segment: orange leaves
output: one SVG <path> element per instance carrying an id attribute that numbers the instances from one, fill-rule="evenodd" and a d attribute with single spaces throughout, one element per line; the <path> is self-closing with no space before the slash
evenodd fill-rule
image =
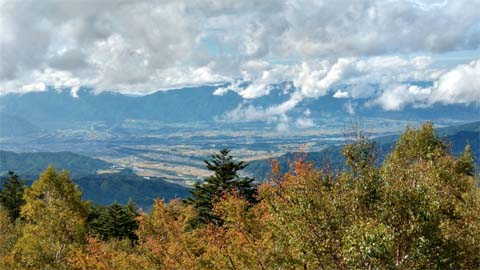
<path id="1" fill-rule="evenodd" d="M 184 205 L 179 201 L 172 201 L 168 205 L 157 199 L 149 215 L 142 215 L 139 219 L 139 229 L 137 233 L 139 237 L 139 244 L 138 248 L 146 257 L 150 263 L 159 269 L 195 269 L 197 255 L 201 254 L 203 249 L 202 238 L 197 231 L 188 231 L 188 221 L 194 214 L 192 208 Z"/>
<path id="2" fill-rule="evenodd" d="M 225 190 L 212 204 L 212 212 L 223 222 L 192 228 L 188 222 L 197 214 L 195 208 L 176 200 L 167 204 L 160 200 L 155 201 L 152 212 L 138 216 L 138 242 L 133 245 L 128 241 L 102 241 L 88 236 L 85 246 L 77 243 L 68 261 L 71 268 L 80 270 L 107 269 L 196 269 L 231 270 L 281 269 L 479 269 L 480 262 L 480 193 L 472 172 L 472 159 L 467 149 L 465 154 L 457 159 L 448 153 L 432 132 L 428 124 L 422 131 L 408 130 L 402 137 L 399 145 L 380 169 L 374 162 L 371 145 L 367 140 L 345 148 L 350 166 L 341 172 L 333 172 L 328 169 L 320 170 L 301 156 L 291 164 L 290 172 L 282 174 L 279 163 L 273 160 L 271 181 L 261 184 L 258 189 L 258 200 L 249 201 L 235 189 Z M 57 219 L 39 220 L 45 221 L 44 226 L 21 230 L 35 240 L 43 233 L 44 239 L 51 240 L 51 233 L 46 234 L 47 224 L 58 232 L 55 221 L 68 216 L 57 214 Z M 37 244 L 29 249 L 32 253 L 41 250 Z M 9 253 L 5 248 L 0 255 Z M 29 245 L 21 245 L 23 251 Z M 11 238 L 2 238 L 4 243 Z M 3 222 L 8 222 L 6 215 Z"/>
<path id="3" fill-rule="evenodd" d="M 114 269 L 118 270 L 141 269 L 148 269 L 149 265 L 142 255 L 134 251 L 128 240 L 121 240 L 123 241 L 113 240 L 108 242 L 104 242 L 88 235 L 87 240 L 87 244 L 84 250 L 76 250 L 73 256 L 69 260 L 69 264 L 72 269 L 79 270 L 107 270 Z"/>

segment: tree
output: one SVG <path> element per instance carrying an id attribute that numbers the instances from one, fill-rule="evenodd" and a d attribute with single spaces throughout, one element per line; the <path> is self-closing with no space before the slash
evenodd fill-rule
<path id="1" fill-rule="evenodd" d="M 103 240 L 108 240 L 114 238 L 120 240 L 125 239 L 129 239 L 136 242 L 137 238 L 135 232 L 138 228 L 138 224 L 136 220 L 138 216 L 137 208 L 133 202 L 130 201 L 126 206 L 122 206 L 117 203 L 104 207 L 98 206 L 100 207 L 93 206 L 89 214 L 88 221 L 88 226 L 90 233 L 99 237 Z"/>
<path id="2" fill-rule="evenodd" d="M 11 250 L 20 236 L 22 228 L 22 224 L 17 219 L 17 224 L 13 223 L 10 218 L 8 212 L 5 208 L 0 206 L 0 269 L 13 269 L 11 266 L 12 261 L 12 257 L 10 255 Z"/>
<path id="3" fill-rule="evenodd" d="M 60 173 L 56 171 L 53 167 L 48 167 L 32 185 L 31 187 L 25 189 L 25 204 L 21 210 L 21 217 L 25 220 L 25 224 L 22 236 L 15 245 L 12 252 L 16 264 L 15 269 L 68 269 L 68 259 L 75 247 L 83 243 L 85 238 L 85 224 L 87 213 L 87 206 L 85 202 L 81 200 L 81 193 L 70 178 L 67 171 Z"/>
<path id="4" fill-rule="evenodd" d="M 204 239 L 206 235 L 202 233 L 200 229 L 189 230 L 189 221 L 194 214 L 193 207 L 185 204 L 178 200 L 172 200 L 169 204 L 165 204 L 162 200 L 155 200 L 152 210 L 149 214 L 141 214 L 139 218 L 139 228 L 137 232 L 139 238 L 138 243 L 139 248 L 152 266 L 150 269 L 210 269 L 207 267 L 198 267 L 202 262 L 202 255 L 205 249 Z"/>
<path id="5" fill-rule="evenodd" d="M 222 222 L 220 218 L 212 212 L 213 208 L 213 203 L 221 198 L 223 194 L 235 190 L 241 196 L 251 203 L 256 202 L 256 195 L 257 189 L 253 178 L 245 177 L 239 177 L 238 172 L 246 167 L 247 163 L 240 161 L 234 161 L 232 156 L 229 154 L 230 150 L 224 149 L 217 153 L 212 153 L 210 161 L 205 161 L 207 168 L 215 173 L 206 179 L 202 183 L 198 182 L 195 185 L 190 197 L 185 200 L 186 203 L 193 206 L 198 213 L 196 217 L 191 220 L 192 228 L 211 223 L 218 225 Z"/>
<path id="6" fill-rule="evenodd" d="M 150 213 L 137 215 L 134 204 L 92 208 L 88 222 L 91 231 L 98 232 L 85 238 L 84 224 L 86 215 L 86 204 L 81 201 L 79 192 L 66 173 L 58 173 L 52 168 L 47 169 L 31 188 L 25 190 L 25 203 L 15 225 L 9 220 L 6 209 L 0 206 L 0 269 L 217 269 L 341 269 L 345 270 L 376 269 L 480 269 L 480 191 L 474 169 L 474 161 L 468 146 L 458 159 L 452 155 L 448 147 L 436 136 L 432 125 L 428 123 L 419 128 L 407 128 L 381 166 L 375 162 L 374 145 L 362 135 L 343 149 L 346 163 L 342 170 L 317 169 L 313 163 L 300 159 L 291 164 L 291 170 L 282 175 L 278 162 L 272 162 L 272 179 L 256 188 L 251 179 L 239 177 L 237 173 L 247 165 L 242 162 L 234 162 L 227 149 L 212 155 L 212 160 L 205 162 L 214 174 L 196 187 L 187 203 L 174 200 L 167 204 L 157 199 Z M 133 215 L 138 225 L 136 245 L 132 245 L 131 237 Z"/>
<path id="7" fill-rule="evenodd" d="M 473 160 L 469 154 L 467 149 L 465 154 L 457 160 L 452 156 L 444 142 L 437 137 L 431 123 L 427 123 L 418 129 L 407 128 L 403 135 L 399 139 L 393 151 L 382 165 L 382 177 L 385 183 L 383 194 L 382 212 L 380 218 L 382 223 L 391 229 L 393 239 L 392 252 L 395 264 L 400 269 L 478 269 L 480 265 L 480 247 L 478 243 L 480 239 L 480 218 L 478 214 L 480 210 L 479 190 L 474 179 L 471 167 Z"/>
<path id="8" fill-rule="evenodd" d="M 474 176 L 475 174 L 475 163 L 471 149 L 470 145 L 466 145 L 464 152 L 457 160 L 455 166 L 456 172 L 458 173 L 462 173 L 469 176 Z"/>
<path id="9" fill-rule="evenodd" d="M 436 135 L 430 122 L 418 129 L 408 128 L 399 139 L 393 151 L 379 169 L 375 164 L 371 144 L 363 138 L 344 148 L 347 166 L 343 171 L 333 174 L 327 170 L 317 170 L 312 164 L 301 160 L 294 163 L 293 171 L 282 175 L 274 173 L 273 181 L 262 185 L 260 189 L 260 204 L 267 212 L 264 225 L 272 235 L 273 242 L 269 251 L 276 251 L 273 268 L 298 269 L 479 269 L 480 265 L 480 193 L 473 171 L 473 159 L 467 147 L 464 154 L 457 159 L 452 156 L 447 146 Z M 229 253 L 237 267 L 239 262 Z M 222 249 L 229 250 L 233 243 Z"/>
<path id="10" fill-rule="evenodd" d="M 101 241 L 93 237 L 89 236 L 87 239 L 87 244 L 85 249 L 81 249 L 75 250 L 74 255 L 69 260 L 69 266 L 75 270 L 108 270 L 112 269 L 119 270 L 144 269 L 155 269 L 149 266 L 145 257 L 136 250 L 134 246 L 133 247 L 128 239 L 120 240 Z"/>
<path id="11" fill-rule="evenodd" d="M 23 196 L 25 185 L 23 181 L 19 180 L 19 177 L 11 171 L 9 171 L 9 178 L 5 182 L 3 188 L 0 192 L 0 204 L 8 210 L 8 214 L 11 221 L 15 221 L 20 215 L 20 210 L 22 206 L 25 202 Z"/>

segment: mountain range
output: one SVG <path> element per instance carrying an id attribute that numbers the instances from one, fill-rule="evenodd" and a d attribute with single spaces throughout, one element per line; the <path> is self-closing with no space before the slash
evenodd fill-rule
<path id="1" fill-rule="evenodd" d="M 95 95 L 91 89 L 80 89 L 75 98 L 68 89 L 61 91 L 50 89 L 43 92 L 33 92 L 22 94 L 9 94 L 0 96 L 0 136 L 12 136 L 25 135 L 49 129 L 67 128 L 81 121 L 101 121 L 112 127 L 128 119 L 153 120 L 165 123 L 181 123 L 210 122 L 220 119 L 229 112 L 240 106 L 252 105 L 258 108 L 265 108 L 276 105 L 288 100 L 293 90 L 283 85 L 277 85 L 265 96 L 254 99 L 243 99 L 237 92 L 229 91 L 220 96 L 212 94 L 220 86 L 206 86 L 156 92 L 148 95 L 140 96 L 125 95 L 114 92 L 103 92 Z M 307 99 L 303 101 L 288 114 L 294 118 L 301 116 L 308 110 L 310 119 L 321 121 L 333 117 L 351 119 L 353 114 L 358 117 L 372 117 L 411 120 L 436 120 L 446 118 L 461 121 L 467 121 L 480 120 L 480 110 L 477 106 L 451 105 L 445 105 L 439 104 L 425 108 L 408 106 L 399 111 L 385 111 L 378 107 L 366 105 L 372 100 L 364 99 L 334 98 L 331 94 L 317 99 Z"/>
<path id="2" fill-rule="evenodd" d="M 16 153 L 8 151 L 0 151 L 0 187 L 3 186 L 3 182 L 6 178 L 8 171 L 14 172 L 29 185 L 38 178 L 40 173 L 46 168 L 51 165 L 58 170 L 67 170 L 74 181 L 83 192 L 83 198 L 102 205 L 107 205 L 115 202 L 123 204 L 127 203 L 129 199 L 133 200 L 137 205 L 145 210 L 150 208 L 153 203 L 153 198 L 159 198 L 168 201 L 175 198 L 182 198 L 188 196 L 189 192 L 188 188 L 181 185 L 175 184 L 158 177 L 150 177 L 146 178 L 138 175 L 129 169 L 119 169 L 114 165 L 104 161 L 69 152 L 47 152 L 25 153 Z M 103 170 L 108 171 L 104 173 L 99 173 Z"/>
<path id="3" fill-rule="evenodd" d="M 143 177 L 136 174 L 130 169 L 121 169 L 110 163 L 100 160 L 68 152 L 54 152 L 16 153 L 8 151 L 0 151 L 0 175 L 4 178 L 9 170 L 13 170 L 30 184 L 34 180 L 38 178 L 39 173 L 49 165 L 53 165 L 60 170 L 66 169 L 84 193 L 84 198 L 103 205 L 115 202 L 124 203 L 131 199 L 144 209 L 150 208 L 154 198 L 162 198 L 166 200 L 188 196 L 189 191 L 187 187 L 169 182 L 159 177 Z M 480 168 L 480 121 L 466 124 L 435 129 L 437 133 L 448 144 L 455 155 L 461 154 L 468 143 L 470 145 L 478 168 Z M 314 162 L 316 166 L 320 168 L 324 166 L 327 159 L 332 168 L 341 168 L 344 160 L 341 154 L 342 144 L 328 147 L 321 151 L 306 153 L 306 160 Z M 271 171 L 270 166 L 272 159 L 251 161 L 246 169 L 246 173 L 251 176 L 255 176 L 260 182 L 266 179 Z M 377 144 L 379 163 L 385 158 L 385 154 L 391 151 L 399 135 L 393 135 L 379 137 L 371 139 Z M 290 162 L 303 153 L 291 152 L 275 159 L 280 163 L 283 172 L 288 170 Z M 100 173 L 103 170 L 112 172 Z"/>
<path id="4" fill-rule="evenodd" d="M 467 144 L 470 145 L 477 167 L 477 172 L 480 168 L 480 121 L 465 124 L 436 129 L 436 133 L 445 141 L 450 148 L 453 154 L 458 156 L 463 152 Z M 327 147 L 321 151 L 311 152 L 291 152 L 274 159 L 280 164 L 282 173 L 288 171 L 290 167 L 290 163 L 297 158 L 305 158 L 305 161 L 312 161 L 317 168 L 321 168 L 327 164 L 332 168 L 337 168 L 342 169 L 345 160 L 341 153 L 343 145 L 336 145 Z M 386 158 L 386 154 L 391 152 L 399 135 L 389 135 L 370 139 L 376 144 L 378 163 L 380 163 Z M 270 165 L 273 159 L 268 159 L 264 160 L 258 160 L 250 162 L 246 170 L 248 174 L 262 180 L 267 178 L 271 171 Z"/>

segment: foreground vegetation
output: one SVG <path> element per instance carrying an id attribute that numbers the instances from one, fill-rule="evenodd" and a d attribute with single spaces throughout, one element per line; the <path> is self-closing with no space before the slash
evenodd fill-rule
<path id="1" fill-rule="evenodd" d="M 66 173 L 59 173 L 49 167 L 32 186 L 24 191 L 21 182 L 14 176 L 0 195 L 0 269 L 480 269 L 480 195 L 473 157 L 469 148 L 458 159 L 452 156 L 447 145 L 436 137 L 431 123 L 417 129 L 407 128 L 381 166 L 377 166 L 375 145 L 360 134 L 353 143 L 344 147 L 345 165 L 341 171 L 331 168 L 316 169 L 314 165 L 300 157 L 292 163 L 290 171 L 282 174 L 278 163 L 273 162 L 270 181 L 256 186 L 252 179 L 239 177 L 237 172 L 245 167 L 244 163 L 234 161 L 226 150 L 212 156 L 212 160 L 207 164 L 215 174 L 196 186 L 190 198 L 184 201 L 172 201 L 168 204 L 158 199 L 149 213 L 138 213 L 134 205 L 97 207 L 81 199 L 81 194 Z"/>

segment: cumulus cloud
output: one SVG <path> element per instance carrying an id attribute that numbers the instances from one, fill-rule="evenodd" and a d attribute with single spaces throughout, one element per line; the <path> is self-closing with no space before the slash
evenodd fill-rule
<path id="1" fill-rule="evenodd" d="M 314 127 L 315 125 L 313 120 L 309 118 L 304 117 L 300 117 L 295 121 L 295 125 L 299 128 L 307 128 Z"/>
<path id="2" fill-rule="evenodd" d="M 349 93 L 346 91 L 339 90 L 335 92 L 333 96 L 335 98 L 347 98 L 349 97 Z"/>
<path id="3" fill-rule="evenodd" d="M 434 64 L 438 55 L 463 50 L 478 50 L 480 46 L 480 0 L 335 0 L 254 0 L 250 1 L 182 0 L 140 0 L 136 1 L 116 0 L 42 0 L 0 0 L 0 94 L 16 92 L 45 91 L 48 87 L 70 88 L 74 97 L 81 86 L 91 87 L 97 92 L 108 90 L 126 93 L 146 94 L 154 91 L 185 86 L 222 84 L 213 94 L 220 95 L 232 90 L 247 100 L 267 95 L 275 90 L 274 85 L 283 84 L 290 99 L 282 103 L 268 107 L 256 107 L 245 102 L 223 118 L 238 121 L 265 121 L 281 123 L 280 129 L 288 127 L 289 121 L 301 128 L 313 124 L 307 116 L 290 121 L 288 113 L 306 99 L 319 98 L 326 95 L 349 99 L 369 98 L 374 100 L 369 104 L 381 106 L 384 110 L 399 110 L 410 104 L 414 106 L 428 106 L 435 103 L 452 104 L 478 104 L 480 99 L 479 74 L 479 60 L 452 68 Z M 421 87 L 409 84 L 413 81 L 435 81 L 433 87 Z M 345 110 L 353 114 L 357 103 L 352 102 Z"/>
<path id="4" fill-rule="evenodd" d="M 271 122 L 284 121 L 282 122 L 288 121 L 287 113 L 298 105 L 303 99 L 303 98 L 298 92 L 294 92 L 287 101 L 282 103 L 265 108 L 261 106 L 256 106 L 249 104 L 241 104 L 231 111 L 226 114 L 223 119 L 224 120 L 239 122 L 246 121 L 262 121 Z M 307 114 L 304 115 L 308 116 Z"/>
<path id="5" fill-rule="evenodd" d="M 429 96 L 429 102 L 432 103 L 456 104 L 461 103 L 466 104 L 470 104 L 474 103 L 480 106 L 480 58 L 468 64 L 460 65 L 441 76 L 435 84 L 432 90 L 432 95 Z"/>
<path id="6" fill-rule="evenodd" d="M 408 105 L 412 105 L 416 107 L 422 107 L 429 106 L 436 103 L 449 104 L 464 104 L 468 105 L 473 104 L 480 105 L 480 58 L 467 64 L 459 65 L 452 69 L 441 74 L 431 87 L 421 87 L 413 85 L 403 84 L 398 85 L 385 89 L 381 95 L 372 104 L 380 105 L 384 110 L 399 110 Z"/>
<path id="7" fill-rule="evenodd" d="M 389 88 L 384 91 L 381 96 L 377 98 L 374 102 L 374 104 L 379 104 L 383 109 L 388 110 L 398 110 L 402 109 L 405 105 L 413 103 L 418 103 L 428 98 L 430 94 L 431 89 L 427 88 L 424 89 L 414 85 L 397 85 Z"/>
<path id="8" fill-rule="evenodd" d="M 357 108 L 358 104 L 353 102 L 350 100 L 348 102 L 344 104 L 344 109 L 347 113 L 351 115 L 355 115 L 356 111 L 356 106 Z"/>
<path id="9" fill-rule="evenodd" d="M 285 116 L 305 99 L 321 97 L 327 95 L 331 95 L 336 98 L 372 98 L 384 93 L 374 104 L 382 104 L 383 109 L 390 110 L 400 109 L 411 101 L 419 99 L 411 95 L 416 94 L 415 87 L 409 92 L 403 90 L 402 82 L 419 81 L 430 81 L 438 76 L 438 70 L 430 67 L 431 58 L 423 56 L 417 57 L 382 56 L 362 58 L 340 58 L 335 61 L 311 61 L 279 68 L 271 67 L 267 69 L 269 74 L 276 74 L 272 76 L 266 76 L 261 73 L 250 72 L 244 76 L 253 82 L 247 86 L 243 86 L 239 82 L 217 89 L 216 94 L 222 94 L 229 90 L 234 91 L 245 98 L 253 98 L 268 94 L 272 84 L 284 82 L 288 77 L 292 82 L 290 92 L 292 92 L 290 99 L 284 103 L 266 108 L 256 108 L 250 105 L 246 106 L 240 106 L 231 112 L 226 114 L 226 118 L 232 121 L 273 121 L 273 119 L 285 119 Z M 352 103 L 344 109 L 351 114 L 355 114 L 355 107 Z M 340 85 L 347 85 L 340 90 L 333 91 L 334 87 Z M 381 85 L 377 90 L 371 84 Z"/>
<path id="10" fill-rule="evenodd" d="M 216 95 L 222 95 L 228 91 L 233 91 L 237 93 L 245 99 L 251 99 L 267 95 L 271 92 L 276 84 L 290 81 L 293 76 L 295 76 L 295 67 L 284 65 L 272 65 L 266 61 L 261 61 L 255 60 L 253 61 L 249 61 L 241 65 L 242 70 L 240 79 L 235 80 L 227 86 L 219 88 L 213 93 Z M 283 91 L 288 92 L 291 85 L 287 83 Z"/>
<path id="11" fill-rule="evenodd" d="M 292 81 L 305 97 L 318 97 L 324 95 L 330 86 L 363 67 L 351 70 L 351 58 L 391 54 L 434 53 L 463 49 L 477 49 L 480 43 L 479 35 L 480 0 L 439 1 L 431 0 L 370 1 L 356 0 L 299 0 L 287 1 L 265 0 L 244 1 L 180 0 L 144 0 L 134 1 L 114 0 L 26 1 L 0 0 L 0 55 L 0 92 L 13 91 L 27 85 L 38 84 L 55 85 L 59 81 L 78 82 L 77 86 L 91 86 L 99 91 L 111 90 L 149 93 L 155 90 L 181 86 L 242 80 L 250 82 L 248 88 L 237 91 L 246 98 L 254 98 L 268 93 L 270 84 L 280 81 Z M 47 81 L 42 73 L 53 73 L 66 75 L 55 81 Z"/>

